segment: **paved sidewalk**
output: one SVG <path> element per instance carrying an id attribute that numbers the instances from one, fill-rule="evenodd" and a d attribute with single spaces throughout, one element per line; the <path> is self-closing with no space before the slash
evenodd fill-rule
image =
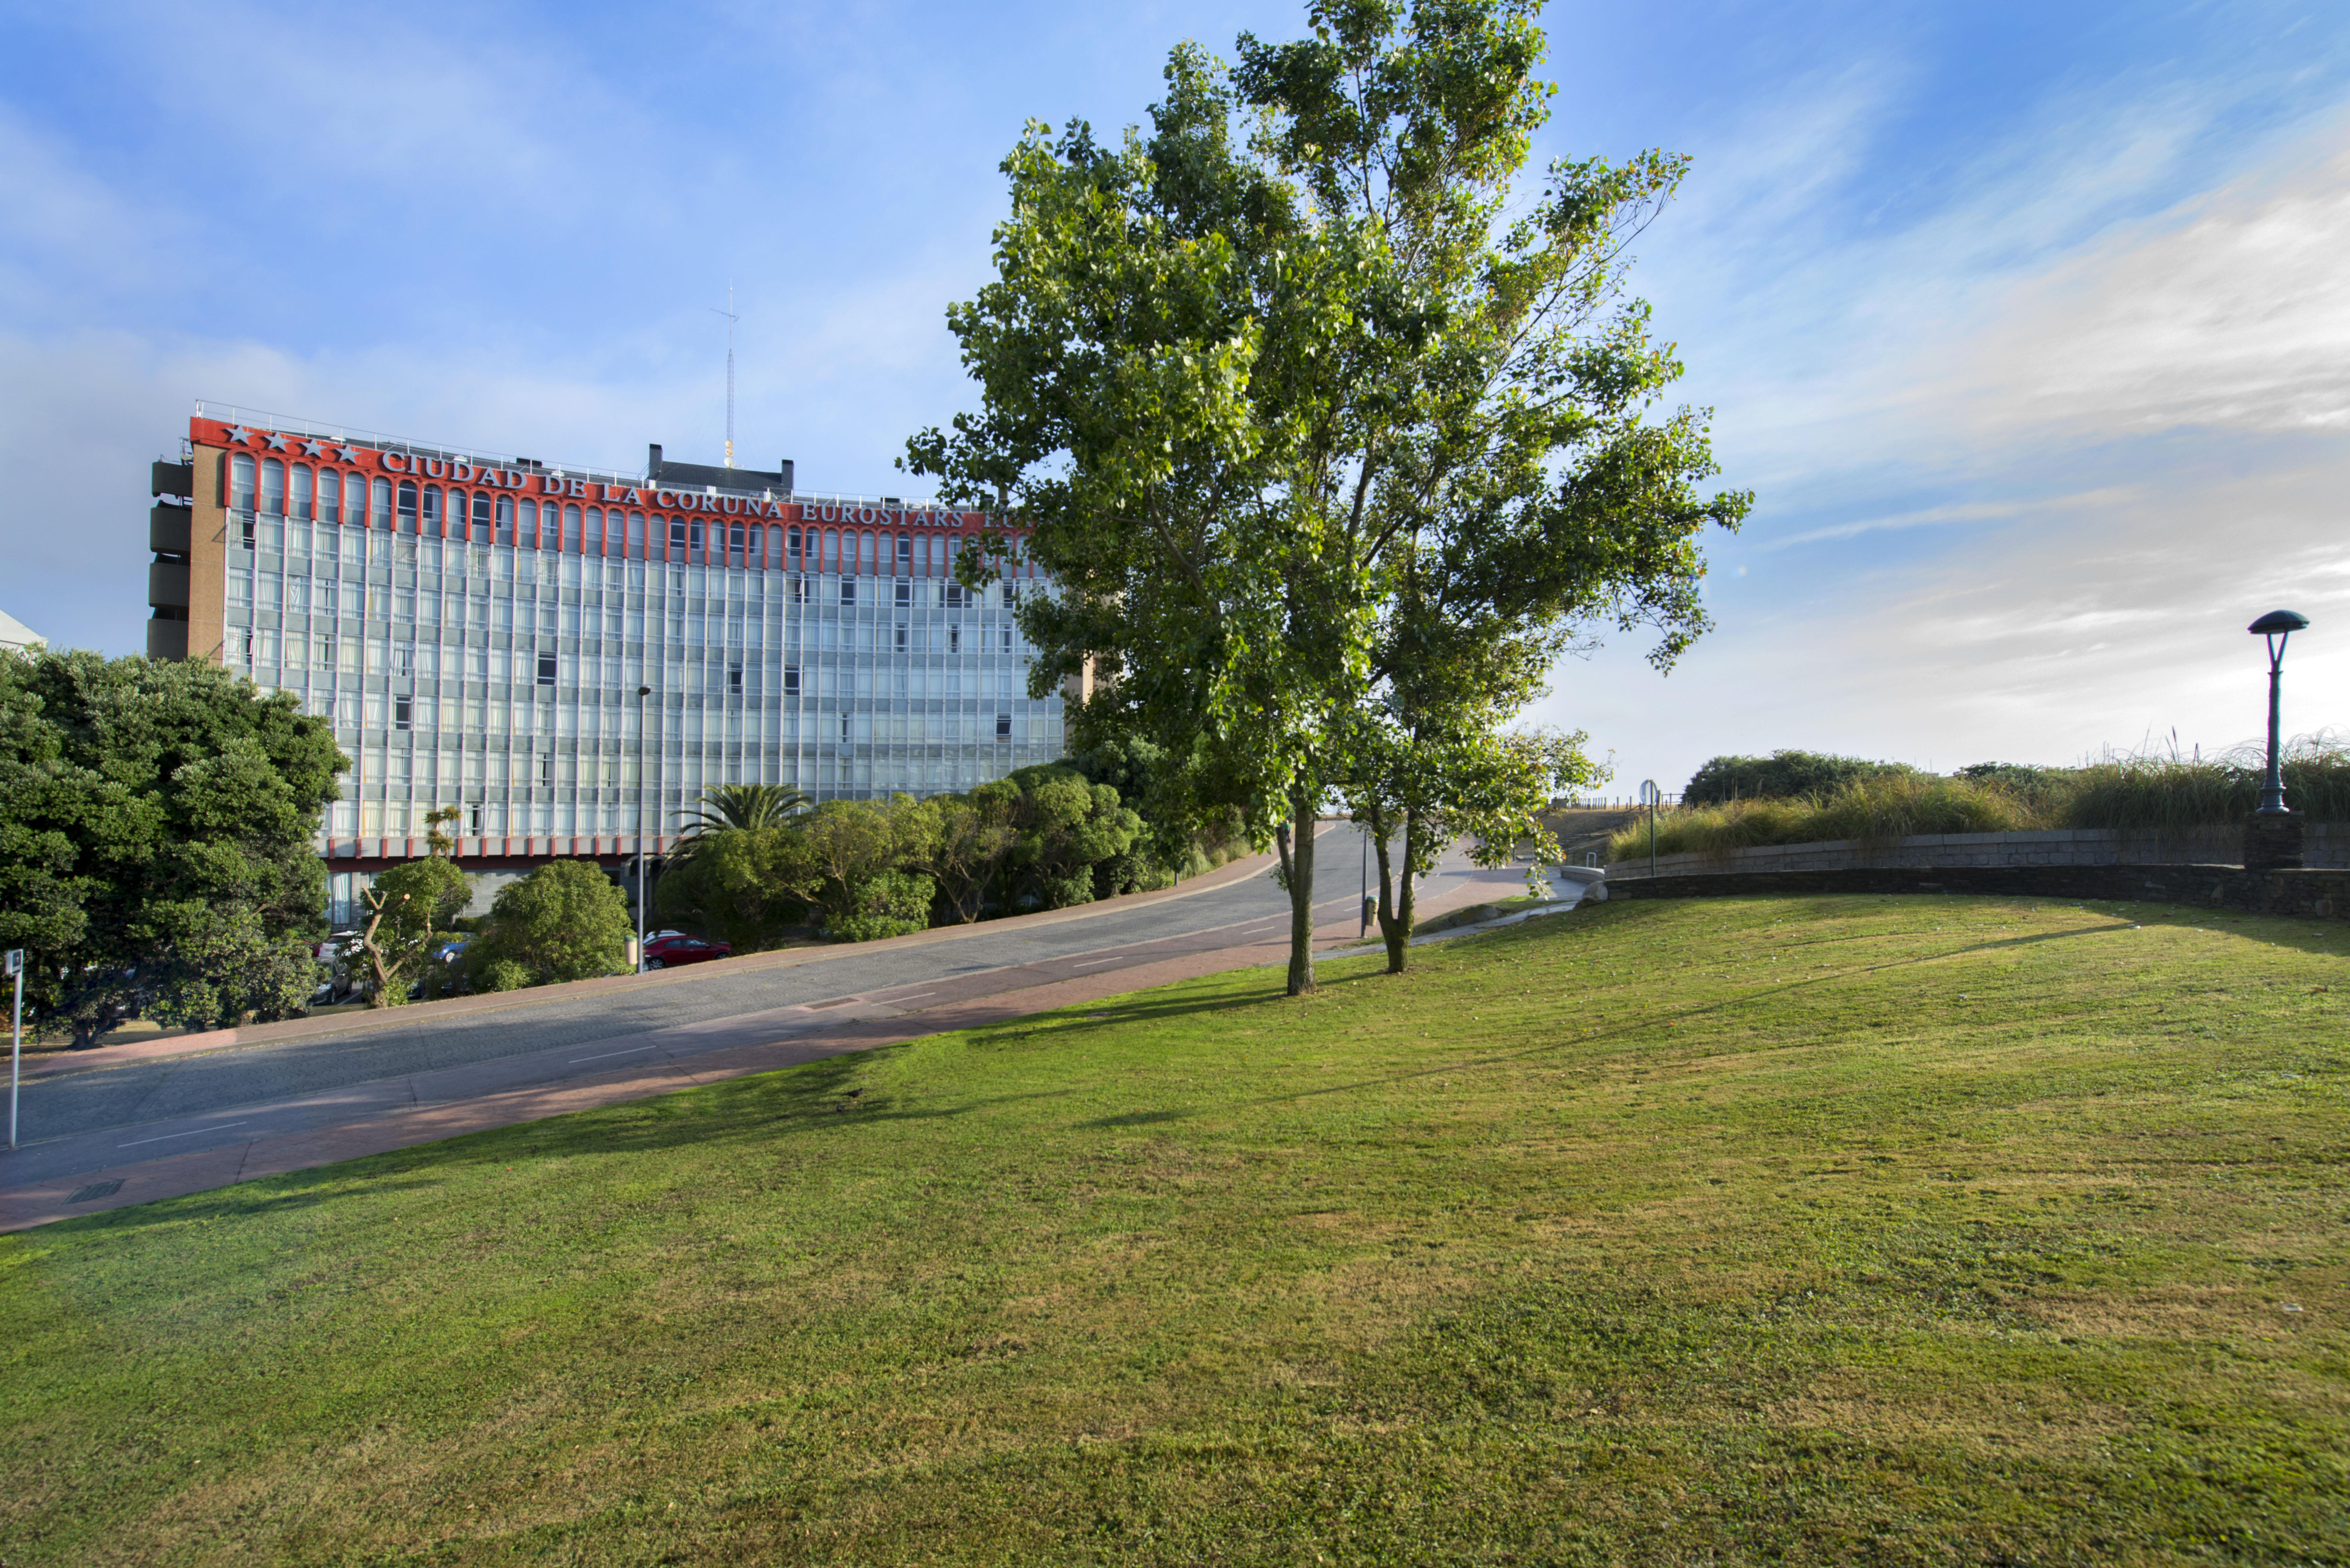
<path id="1" fill-rule="evenodd" d="M 49 1152 L 54 1172 L 0 1188 L 0 1232 L 485 1130 L 985 1024 L 1200 976 L 1287 960 L 1286 918 L 1261 915 L 1229 927 L 1179 933 L 1097 950 L 855 994 L 659 1027 L 338 1087 L 213 1113 L 186 1133 L 97 1134 Z M 1523 873 L 1506 870 L 1462 874 L 1426 912 L 1431 915 L 1503 894 Z M 1355 939 L 1358 929 L 1352 895 L 1317 902 L 1316 946 Z M 216 1136 L 235 1128 L 238 1137 L 188 1152 L 103 1164 L 109 1155 L 183 1136 Z M 691 971 L 581 983 L 589 986 L 690 982 Z M 905 942 L 954 934 L 928 931 Z"/>

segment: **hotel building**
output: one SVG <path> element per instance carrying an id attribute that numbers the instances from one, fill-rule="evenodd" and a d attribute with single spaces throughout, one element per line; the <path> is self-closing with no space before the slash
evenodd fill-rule
<path id="1" fill-rule="evenodd" d="M 423 852 L 426 812 L 454 805 L 460 861 L 496 881 L 547 857 L 591 857 L 610 864 L 672 845 L 681 818 L 711 786 L 739 782 L 790 784 L 818 799 L 958 791 L 1061 753 L 1062 701 L 1027 698 L 1028 649 L 1013 618 L 1019 594 L 1045 590 L 1027 562 L 982 594 L 951 580 L 951 559 L 985 518 L 891 499 L 798 493 L 791 462 L 759 471 L 667 462 L 655 445 L 640 475 L 492 455 L 201 403 L 177 461 L 153 464 L 148 656 L 218 661 L 327 719 L 354 766 L 321 834 L 338 916 L 347 915 L 355 877 Z"/>

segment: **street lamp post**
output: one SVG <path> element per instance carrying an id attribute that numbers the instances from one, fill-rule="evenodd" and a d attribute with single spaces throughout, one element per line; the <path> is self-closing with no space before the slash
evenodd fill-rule
<path id="1" fill-rule="evenodd" d="M 2305 628 L 2310 624 L 2307 618 L 2293 611 L 2276 610 L 2264 615 L 2248 628 L 2249 632 L 2265 637 L 2270 663 L 2268 705 L 2266 777 L 2259 815 L 2272 815 L 2287 814 L 2281 777 L 2281 667 L 2286 643 L 2292 632 Z"/>
<path id="2" fill-rule="evenodd" d="M 640 684 L 637 693 L 639 712 L 636 826 L 638 886 L 636 962 L 637 972 L 645 973 L 645 940 L 647 891 L 644 797 L 645 783 L 644 774 L 646 700 L 650 694 L 650 686 Z"/>
<path id="3" fill-rule="evenodd" d="M 1653 878 L 1657 873 L 1657 814 L 1661 796 L 1659 789 L 1654 780 L 1643 781 L 1640 789 L 1640 802 L 1648 808 L 1650 846 L 1650 875 Z"/>
<path id="4" fill-rule="evenodd" d="M 2265 780 L 2261 805 L 2246 824 L 2243 855 L 2247 871 L 2258 872 L 2300 867 L 2303 858 L 2303 824 L 2286 805 L 2282 779 L 2281 664 L 2290 635 L 2309 626 L 2308 618 L 2289 610 L 2273 610 L 2257 619 L 2246 629 L 2265 639 L 2269 660 L 2268 720 Z"/>

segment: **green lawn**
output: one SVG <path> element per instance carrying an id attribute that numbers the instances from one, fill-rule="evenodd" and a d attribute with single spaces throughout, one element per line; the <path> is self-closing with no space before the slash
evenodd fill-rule
<path id="1" fill-rule="evenodd" d="M 2350 1560 L 2349 988 L 2343 929 L 2141 907 L 1920 897 L 1619 903 L 1417 950 L 1409 977 L 1335 963 L 1318 998 L 1284 1002 L 1273 970 L 1206 980 L 1022 1023 L 70 1222 L 0 1241 L 0 1563 L 2339 1563 Z"/>

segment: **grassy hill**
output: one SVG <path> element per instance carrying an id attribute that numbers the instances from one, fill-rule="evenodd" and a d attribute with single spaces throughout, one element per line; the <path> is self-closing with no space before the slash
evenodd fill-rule
<path id="1" fill-rule="evenodd" d="M 1282 1001 L 1274 971 L 1220 977 L 1018 1023 L 0 1238 L 0 1562 L 27 1563 L 2276 1563 L 2350 1559 L 2350 998 L 2340 929 L 2151 908 L 1919 898 L 1617 904 L 1422 950 L 1405 978 L 1340 963 L 1317 998 Z"/>

